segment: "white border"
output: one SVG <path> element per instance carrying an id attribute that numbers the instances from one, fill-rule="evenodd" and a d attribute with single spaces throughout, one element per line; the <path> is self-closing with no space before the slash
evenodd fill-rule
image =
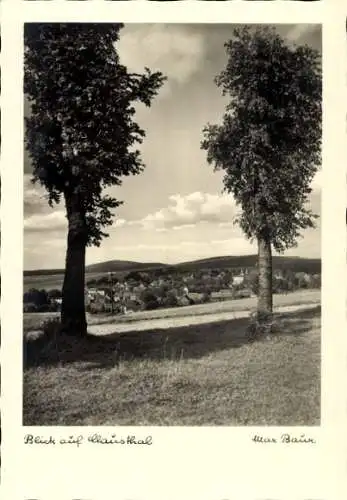
<path id="1" fill-rule="evenodd" d="M 347 406 L 346 389 L 346 289 L 347 279 L 345 209 L 346 203 L 346 93 L 345 89 L 346 55 L 345 10 L 332 1 L 305 3 L 277 2 L 136 2 L 19 2 L 4 0 L 2 4 L 2 198 L 1 215 L 2 247 L 1 251 L 2 299 L 1 307 L 2 339 L 1 359 L 2 371 L 2 497 L 12 499 L 56 499 L 178 500 L 231 500 L 235 498 L 247 500 L 275 499 L 286 500 L 339 500 L 347 497 L 347 480 L 346 453 Z M 32 449 L 23 445 L 23 435 L 30 430 L 21 428 L 22 405 L 22 290 L 23 244 L 22 224 L 23 216 L 23 105 L 22 82 L 23 46 L 22 33 L 24 21 L 68 21 L 170 22 L 291 23 L 323 23 L 323 62 L 324 84 L 323 150 L 322 253 L 323 262 L 322 319 L 322 427 L 303 429 L 320 442 L 314 447 L 256 447 L 250 439 L 255 430 L 278 435 L 282 428 L 219 427 L 203 428 L 137 428 L 137 434 L 154 436 L 155 445 L 148 449 L 114 448 L 102 449 L 85 447 L 67 452 L 60 448 L 49 450 L 42 448 Z M 56 427 L 41 429 L 44 434 L 65 435 L 78 432 L 87 435 L 87 428 Z M 119 428 L 120 433 L 128 433 L 125 428 Z M 102 428 L 103 433 L 116 429 Z"/>

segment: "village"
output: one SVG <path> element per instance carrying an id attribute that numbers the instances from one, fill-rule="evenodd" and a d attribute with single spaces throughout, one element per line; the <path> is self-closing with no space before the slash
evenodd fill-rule
<path id="1" fill-rule="evenodd" d="M 110 272 L 91 279 L 87 279 L 85 290 L 85 301 L 86 311 L 91 314 L 107 313 L 116 314 L 124 314 L 141 310 L 151 310 L 161 308 L 180 307 L 210 302 L 218 302 L 226 300 L 254 297 L 257 293 L 257 272 L 255 268 L 223 269 L 202 269 L 189 272 L 183 271 L 178 271 L 174 268 L 161 268 L 147 271 L 132 271 L 127 274 Z M 314 289 L 320 287 L 320 274 L 311 274 L 307 272 L 296 272 L 289 270 L 276 269 L 273 274 L 273 293 L 287 293 L 300 289 Z M 23 302 L 24 312 L 60 312 L 62 299 L 61 289 L 41 289 L 31 288 L 23 295 Z"/>
<path id="2" fill-rule="evenodd" d="M 86 287 L 86 308 L 90 313 L 105 312 L 120 313 L 125 314 L 129 311 L 133 311 L 145 309 L 155 309 L 161 307 L 168 307 L 192 305 L 215 300 L 223 300 L 223 298 L 236 298 L 235 291 L 239 292 L 239 297 L 250 297 L 254 293 L 246 285 L 248 270 L 246 269 L 236 275 L 229 277 L 227 273 L 223 271 L 214 276 L 207 272 L 198 277 L 193 273 L 181 276 L 171 276 L 155 278 L 151 281 L 149 276 L 138 273 L 134 273 L 122 282 L 117 280 L 116 276 L 112 273 L 108 273 L 109 288 L 104 277 L 99 280 L 99 286 Z"/>

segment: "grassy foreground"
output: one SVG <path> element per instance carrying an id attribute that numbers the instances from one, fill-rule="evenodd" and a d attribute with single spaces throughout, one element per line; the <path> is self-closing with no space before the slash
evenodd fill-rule
<path id="1" fill-rule="evenodd" d="M 277 315 L 278 334 L 269 340 L 248 343 L 246 333 L 248 319 L 241 319 L 161 330 L 149 330 L 75 340 L 60 337 L 49 344 L 41 339 L 25 343 L 23 425 L 263 425 L 320 425 L 320 307 Z"/>

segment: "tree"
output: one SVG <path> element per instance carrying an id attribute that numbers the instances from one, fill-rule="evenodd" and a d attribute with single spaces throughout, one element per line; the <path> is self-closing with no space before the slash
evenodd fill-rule
<path id="1" fill-rule="evenodd" d="M 134 120 L 135 109 L 133 104 L 140 102 L 149 107 L 165 79 L 160 72 L 153 73 L 146 67 L 144 74 L 131 74 L 120 62 L 116 46 L 122 24 L 69 23 L 41 24 L 25 24 L 25 76 L 24 89 L 31 105 L 31 114 L 26 119 L 26 142 L 33 166 L 33 182 L 37 181 L 46 188 L 50 206 L 64 199 L 68 224 L 67 246 L 61 317 L 62 330 L 70 334 L 86 335 L 86 322 L 84 296 L 86 247 L 90 245 L 99 246 L 103 237 L 109 236 L 103 229 L 112 223 L 113 211 L 123 203 L 105 192 L 105 188 L 121 185 L 123 176 L 139 174 L 145 167 L 135 146 L 143 140 L 145 133 Z"/>
<path id="2" fill-rule="evenodd" d="M 125 280 L 127 281 L 131 281 L 140 282 L 142 281 L 142 276 L 140 272 L 136 271 L 131 271 L 125 276 Z"/>
<path id="3" fill-rule="evenodd" d="M 48 290 L 48 295 L 49 299 L 60 299 L 62 296 L 61 290 L 59 289 L 52 289 Z"/>
<path id="4" fill-rule="evenodd" d="M 23 294 L 23 302 L 26 303 L 32 303 L 39 307 L 48 305 L 49 303 L 49 298 L 47 293 L 45 289 L 40 290 L 38 289 L 32 288 Z"/>
<path id="5" fill-rule="evenodd" d="M 141 299 L 144 304 L 144 308 L 147 310 L 151 310 L 156 309 L 160 306 L 157 296 L 150 290 L 145 290 L 141 295 Z"/>
<path id="6" fill-rule="evenodd" d="M 279 252 L 295 245 L 302 229 L 314 226 L 315 215 L 306 207 L 307 197 L 311 191 L 310 184 L 320 162 L 321 140 L 321 65 L 319 52 L 307 46 L 289 46 L 274 30 L 267 27 L 245 27 L 234 31 L 234 37 L 225 44 L 228 60 L 225 68 L 215 80 L 216 84 L 229 99 L 221 125 L 207 125 L 204 129 L 204 138 L 200 147 L 207 151 L 207 160 L 215 169 L 224 171 L 224 190 L 233 195 L 241 211 L 236 220 L 248 239 L 257 241 L 258 252 L 259 293 L 258 298 L 258 318 L 272 316 L 272 248 Z"/>

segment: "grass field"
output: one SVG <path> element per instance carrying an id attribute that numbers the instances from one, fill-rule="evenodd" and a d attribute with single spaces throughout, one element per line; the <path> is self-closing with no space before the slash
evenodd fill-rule
<path id="1" fill-rule="evenodd" d="M 161 330 L 136 331 L 77 340 L 59 338 L 57 345 L 50 345 L 42 355 L 39 366 L 27 361 L 24 374 L 23 425 L 320 425 L 320 306 L 314 309 L 276 315 L 278 333 L 272 339 L 249 343 L 246 334 L 248 319 L 239 319 Z"/>
<path id="2" fill-rule="evenodd" d="M 26 292 L 31 288 L 51 290 L 49 289 L 61 289 L 63 284 L 64 275 L 62 273 L 60 274 L 37 275 L 31 276 L 25 276 L 23 282 L 23 291 Z M 98 279 L 105 275 L 98 272 L 91 272 L 86 274 L 86 281 L 93 279 Z"/>

